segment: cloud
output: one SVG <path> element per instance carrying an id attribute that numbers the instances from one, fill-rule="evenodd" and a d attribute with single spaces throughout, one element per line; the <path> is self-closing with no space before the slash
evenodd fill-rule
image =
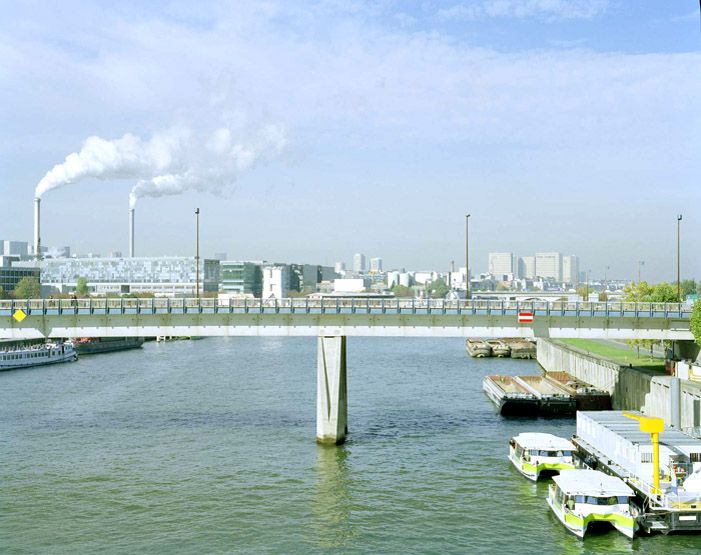
<path id="1" fill-rule="evenodd" d="M 438 18 L 445 21 L 454 20 L 476 20 L 490 18 L 518 18 L 541 17 L 551 21 L 571 19 L 590 19 L 605 12 L 609 4 L 608 0 L 484 0 L 480 2 L 463 2 L 437 11 Z"/>

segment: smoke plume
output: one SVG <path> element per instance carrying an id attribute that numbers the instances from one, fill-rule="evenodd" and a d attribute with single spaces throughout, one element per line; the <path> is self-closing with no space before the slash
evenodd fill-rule
<path id="1" fill-rule="evenodd" d="M 281 153 L 286 143 L 286 138 L 283 129 L 274 125 L 269 125 L 260 130 L 247 144 L 235 141 L 230 130 L 222 127 L 208 136 L 196 149 L 196 154 L 185 166 L 184 171 L 159 174 L 149 179 L 140 179 L 129 194 L 129 208 L 134 208 L 138 197 L 158 197 L 166 195 L 176 195 L 188 190 L 204 191 L 217 194 L 235 182 L 240 173 L 251 168 L 260 163 L 265 163 Z"/>
<path id="2" fill-rule="evenodd" d="M 234 140 L 234 134 L 230 129 L 222 127 L 212 132 L 203 133 L 184 128 L 174 128 L 154 135 L 146 141 L 129 133 L 118 139 L 108 140 L 95 136 L 87 138 L 80 151 L 69 154 L 64 162 L 53 167 L 41 180 L 34 191 L 38 199 L 47 191 L 86 179 L 110 180 L 115 179 L 138 180 L 130 195 L 130 203 L 132 207 L 138 197 L 177 194 L 189 189 L 218 192 L 235 182 L 240 173 L 260 162 L 268 161 L 280 153 L 286 144 L 285 131 L 277 125 L 268 125 L 253 135 L 242 139 Z"/>

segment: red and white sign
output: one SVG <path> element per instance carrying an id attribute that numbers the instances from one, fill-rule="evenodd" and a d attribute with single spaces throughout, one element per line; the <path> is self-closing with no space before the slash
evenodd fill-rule
<path id="1" fill-rule="evenodd" d="M 532 323 L 534 320 L 534 316 L 532 312 L 519 312 L 518 315 L 518 322 L 521 323 Z"/>

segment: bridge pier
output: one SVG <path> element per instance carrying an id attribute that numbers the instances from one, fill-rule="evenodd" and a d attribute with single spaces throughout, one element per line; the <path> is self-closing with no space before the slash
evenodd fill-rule
<path id="1" fill-rule="evenodd" d="M 347 434 L 347 393 L 346 368 L 346 336 L 319 336 L 318 341 L 317 364 L 317 443 L 343 444 Z"/>

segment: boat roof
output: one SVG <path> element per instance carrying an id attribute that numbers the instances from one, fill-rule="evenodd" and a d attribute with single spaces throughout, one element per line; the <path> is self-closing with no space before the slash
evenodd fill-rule
<path id="1" fill-rule="evenodd" d="M 574 495 L 583 495 L 606 496 L 614 495 L 619 496 L 630 496 L 634 495 L 633 490 L 624 483 L 620 478 L 608 475 L 596 470 L 580 469 L 582 470 L 562 470 L 558 476 L 554 476 L 553 480 L 561 490 L 567 494 Z"/>
<path id="2" fill-rule="evenodd" d="M 583 425 L 586 420 L 590 420 L 604 427 L 632 443 L 644 446 L 652 446 L 650 433 L 640 431 L 640 422 L 622 415 L 624 411 L 577 411 L 577 428 Z M 679 448 L 696 451 L 701 451 L 701 440 L 693 437 L 679 430 L 665 426 L 664 431 L 659 434 L 660 447 Z M 645 416 L 637 411 L 626 411 L 636 415 Z"/>
<path id="3" fill-rule="evenodd" d="M 569 440 L 547 433 L 533 433 L 527 432 L 516 435 L 514 439 L 519 445 L 525 449 L 561 450 L 568 450 L 573 451 L 577 449 Z"/>

